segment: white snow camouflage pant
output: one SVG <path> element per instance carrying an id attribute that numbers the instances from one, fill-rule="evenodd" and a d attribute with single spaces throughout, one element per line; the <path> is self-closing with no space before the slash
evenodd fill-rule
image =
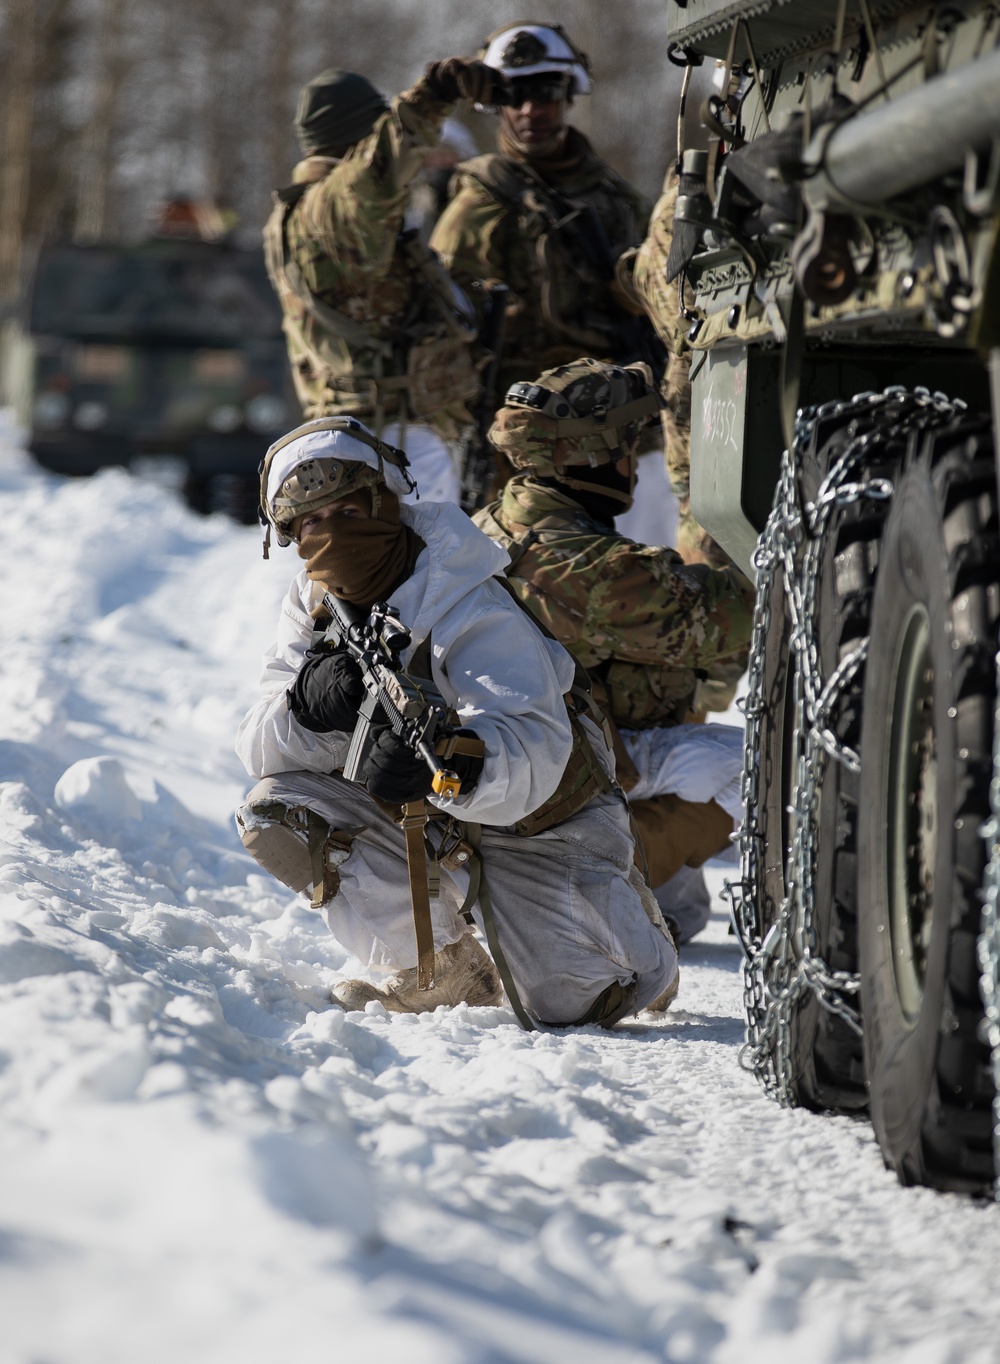
<path id="1" fill-rule="evenodd" d="M 661 931 L 651 923 L 629 878 L 634 850 L 625 806 L 618 796 L 604 795 L 552 830 L 526 838 L 491 826 L 482 826 L 483 863 L 499 942 L 524 1005 L 538 1020 L 567 1024 L 584 1016 L 599 994 L 615 981 L 625 986 L 637 976 L 636 1008 L 641 1009 L 664 991 L 676 972 L 677 955 Z M 341 777 L 297 770 L 265 778 L 251 791 L 236 815 L 242 829 L 262 821 L 255 809 L 273 802 L 313 810 L 334 829 L 354 835 L 350 853 L 339 865 L 340 889 L 321 910 L 336 941 L 376 973 L 388 973 L 415 966 L 416 952 L 403 833 L 360 786 Z M 442 868 L 440 894 L 430 901 L 436 951 L 458 940 L 468 928 L 459 913 L 469 887 L 468 872 Z M 438 846 L 443 825 L 432 820 L 427 826 L 430 844 Z M 482 930 L 481 911 L 477 905 L 472 912 Z"/>

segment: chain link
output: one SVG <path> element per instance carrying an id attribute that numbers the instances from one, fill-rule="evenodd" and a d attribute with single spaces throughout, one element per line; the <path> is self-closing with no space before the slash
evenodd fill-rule
<path id="1" fill-rule="evenodd" d="M 965 405 L 919 388 L 912 391 L 896 386 L 798 412 L 792 448 L 784 453 L 774 505 L 753 557 L 757 588 L 747 692 L 743 705 L 746 724 L 742 794 L 745 812 L 738 839 L 741 856 L 741 880 L 728 887 L 736 930 L 744 953 L 743 986 L 747 1031 L 740 1062 L 783 1107 L 797 1102 L 793 1060 L 793 1018 L 799 1001 L 811 990 L 823 1008 L 840 1016 L 858 1036 L 863 1030 L 855 1003 L 860 984 L 858 974 L 832 969 L 823 958 L 817 942 L 814 882 L 819 803 L 826 766 L 832 758 L 857 773 L 860 756 L 838 738 L 829 720 L 867 657 L 868 637 L 861 639 L 825 680 L 820 663 L 818 593 L 824 556 L 839 510 L 863 499 L 885 501 L 892 497 L 891 480 L 865 474 L 866 459 L 915 430 L 952 419 Z M 763 919 L 765 832 L 761 824 L 760 750 L 765 712 L 765 646 L 772 623 L 771 608 L 779 576 L 784 592 L 794 667 L 792 752 L 796 755 L 783 898 L 770 925 Z M 799 480 L 803 459 L 821 421 L 845 431 L 845 445 L 821 481 L 813 502 L 802 501 Z M 1000 885 L 1000 844 L 997 840 L 993 904 L 994 1066 L 1000 1065 L 1000 986 L 996 971 Z M 996 758 L 994 818 L 1000 830 L 1000 750 Z"/>

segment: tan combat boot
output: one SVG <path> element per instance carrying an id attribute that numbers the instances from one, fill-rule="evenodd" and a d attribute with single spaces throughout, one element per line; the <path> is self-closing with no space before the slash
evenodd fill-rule
<path id="1" fill-rule="evenodd" d="M 409 968 L 396 973 L 379 986 L 367 981 L 352 979 L 339 982 L 332 990 L 333 1001 L 347 1011 L 362 1011 L 367 1003 L 377 1001 L 391 1012 L 417 1013 L 432 1011 L 440 1005 L 453 1006 L 462 1002 L 475 1006 L 498 1005 L 502 1002 L 502 988 L 491 959 L 470 933 L 437 952 L 434 961 L 434 986 L 429 990 L 419 990 L 417 983 L 417 967 Z"/>

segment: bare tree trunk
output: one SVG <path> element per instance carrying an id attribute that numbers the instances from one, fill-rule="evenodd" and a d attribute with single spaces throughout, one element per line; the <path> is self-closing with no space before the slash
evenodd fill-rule
<path id="1" fill-rule="evenodd" d="M 11 305 L 17 299 L 29 194 L 35 84 L 36 0 L 9 0 L 6 7 L 3 114 L 3 123 L 0 132 L 0 308 Z"/>
<path id="2" fill-rule="evenodd" d="M 290 139 L 289 92 L 293 82 L 292 63 L 296 34 L 297 0 L 280 0 L 274 6 L 274 18 L 270 49 L 270 67 L 268 85 L 270 112 L 266 133 L 266 161 L 271 189 L 285 184 L 289 177 L 288 155 Z"/>
<path id="3" fill-rule="evenodd" d="M 205 80 L 198 110 L 199 133 L 205 149 L 205 190 L 210 201 L 231 204 L 238 195 L 248 141 L 239 111 L 248 87 L 254 83 L 253 63 L 247 57 L 260 16 L 248 7 L 234 10 L 228 0 L 202 0 L 201 29 L 204 57 L 210 78 Z"/>
<path id="4" fill-rule="evenodd" d="M 122 53 L 122 30 L 123 0 L 104 0 L 98 54 L 94 107 L 84 135 L 81 150 L 82 176 L 79 188 L 74 236 L 79 241 L 100 241 L 109 234 L 109 196 L 112 171 L 112 136 L 124 75 L 124 63 Z"/>

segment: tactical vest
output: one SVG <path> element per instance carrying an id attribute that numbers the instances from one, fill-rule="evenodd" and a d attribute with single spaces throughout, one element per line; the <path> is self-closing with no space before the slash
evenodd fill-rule
<path id="1" fill-rule="evenodd" d="M 602 728 L 610 745 L 613 739 L 608 723 L 594 700 L 588 675 L 580 665 L 575 663 L 575 677 L 570 692 L 563 697 L 572 731 L 572 749 L 556 789 L 545 802 L 513 825 L 514 833 L 523 836 L 532 836 L 552 828 L 580 812 L 598 794 L 614 788 L 594 750 L 580 719 L 586 715 Z M 416 676 L 431 676 L 431 641 L 429 635 L 415 650 L 408 669 Z M 534 617 L 505 579 L 496 577 L 496 582 L 505 589 L 517 606 L 528 615 L 535 627 L 551 640 L 555 638 L 545 626 Z"/>
<path id="2" fill-rule="evenodd" d="M 627 320 L 623 310 L 608 297 L 619 251 L 610 245 L 595 209 L 586 197 L 565 194 L 542 179 L 527 164 L 515 162 L 498 153 L 489 153 L 462 163 L 460 170 L 481 184 L 498 201 L 517 217 L 517 236 L 532 244 L 535 273 L 528 292 L 538 298 L 544 323 L 575 348 L 574 355 L 612 356 L 622 349 L 615 335 L 617 326 Z M 622 237 L 633 246 L 638 231 L 626 196 L 632 192 L 626 182 L 607 166 L 605 187 L 613 193 L 620 191 L 624 219 Z M 565 287 L 571 283 L 581 305 L 568 317 L 560 302 L 560 282 Z"/>
<path id="3" fill-rule="evenodd" d="M 595 699 L 608 718 L 609 736 L 618 766 L 618 779 L 627 791 L 634 783 L 634 766 L 623 745 L 617 727 L 642 729 L 682 723 L 693 709 L 700 676 L 694 668 L 655 667 L 611 658 L 588 672 L 577 662 L 578 669 L 588 676 Z M 523 575 L 517 571 L 520 562 L 533 546 L 557 543 L 567 524 L 562 517 L 553 518 L 549 526 L 543 518 L 530 527 L 520 527 L 513 533 L 507 531 L 491 506 L 477 514 L 477 522 L 488 522 L 486 533 L 506 550 L 510 558 L 506 576 L 529 585 L 534 581 L 530 573 Z M 541 629 L 546 627 L 531 613 Z M 522 601 L 525 610 L 531 609 Z"/>
<path id="4" fill-rule="evenodd" d="M 290 214 L 314 181 L 296 184 L 275 192 L 275 207 L 264 229 L 265 262 L 270 279 L 282 305 L 289 348 L 306 357 L 322 393 L 318 402 L 293 364 L 293 376 L 306 418 L 341 413 L 367 418 L 379 435 L 388 415 L 427 421 L 449 407 L 475 400 L 481 389 L 471 350 L 477 331 L 473 309 L 434 253 L 412 233 L 401 233 L 395 250 L 402 253 L 415 285 L 416 302 L 392 339 L 378 338 L 370 328 L 321 300 L 310 290 L 288 247 L 287 226 Z M 311 343 L 304 322 L 310 317 L 323 336 L 320 344 Z"/>

